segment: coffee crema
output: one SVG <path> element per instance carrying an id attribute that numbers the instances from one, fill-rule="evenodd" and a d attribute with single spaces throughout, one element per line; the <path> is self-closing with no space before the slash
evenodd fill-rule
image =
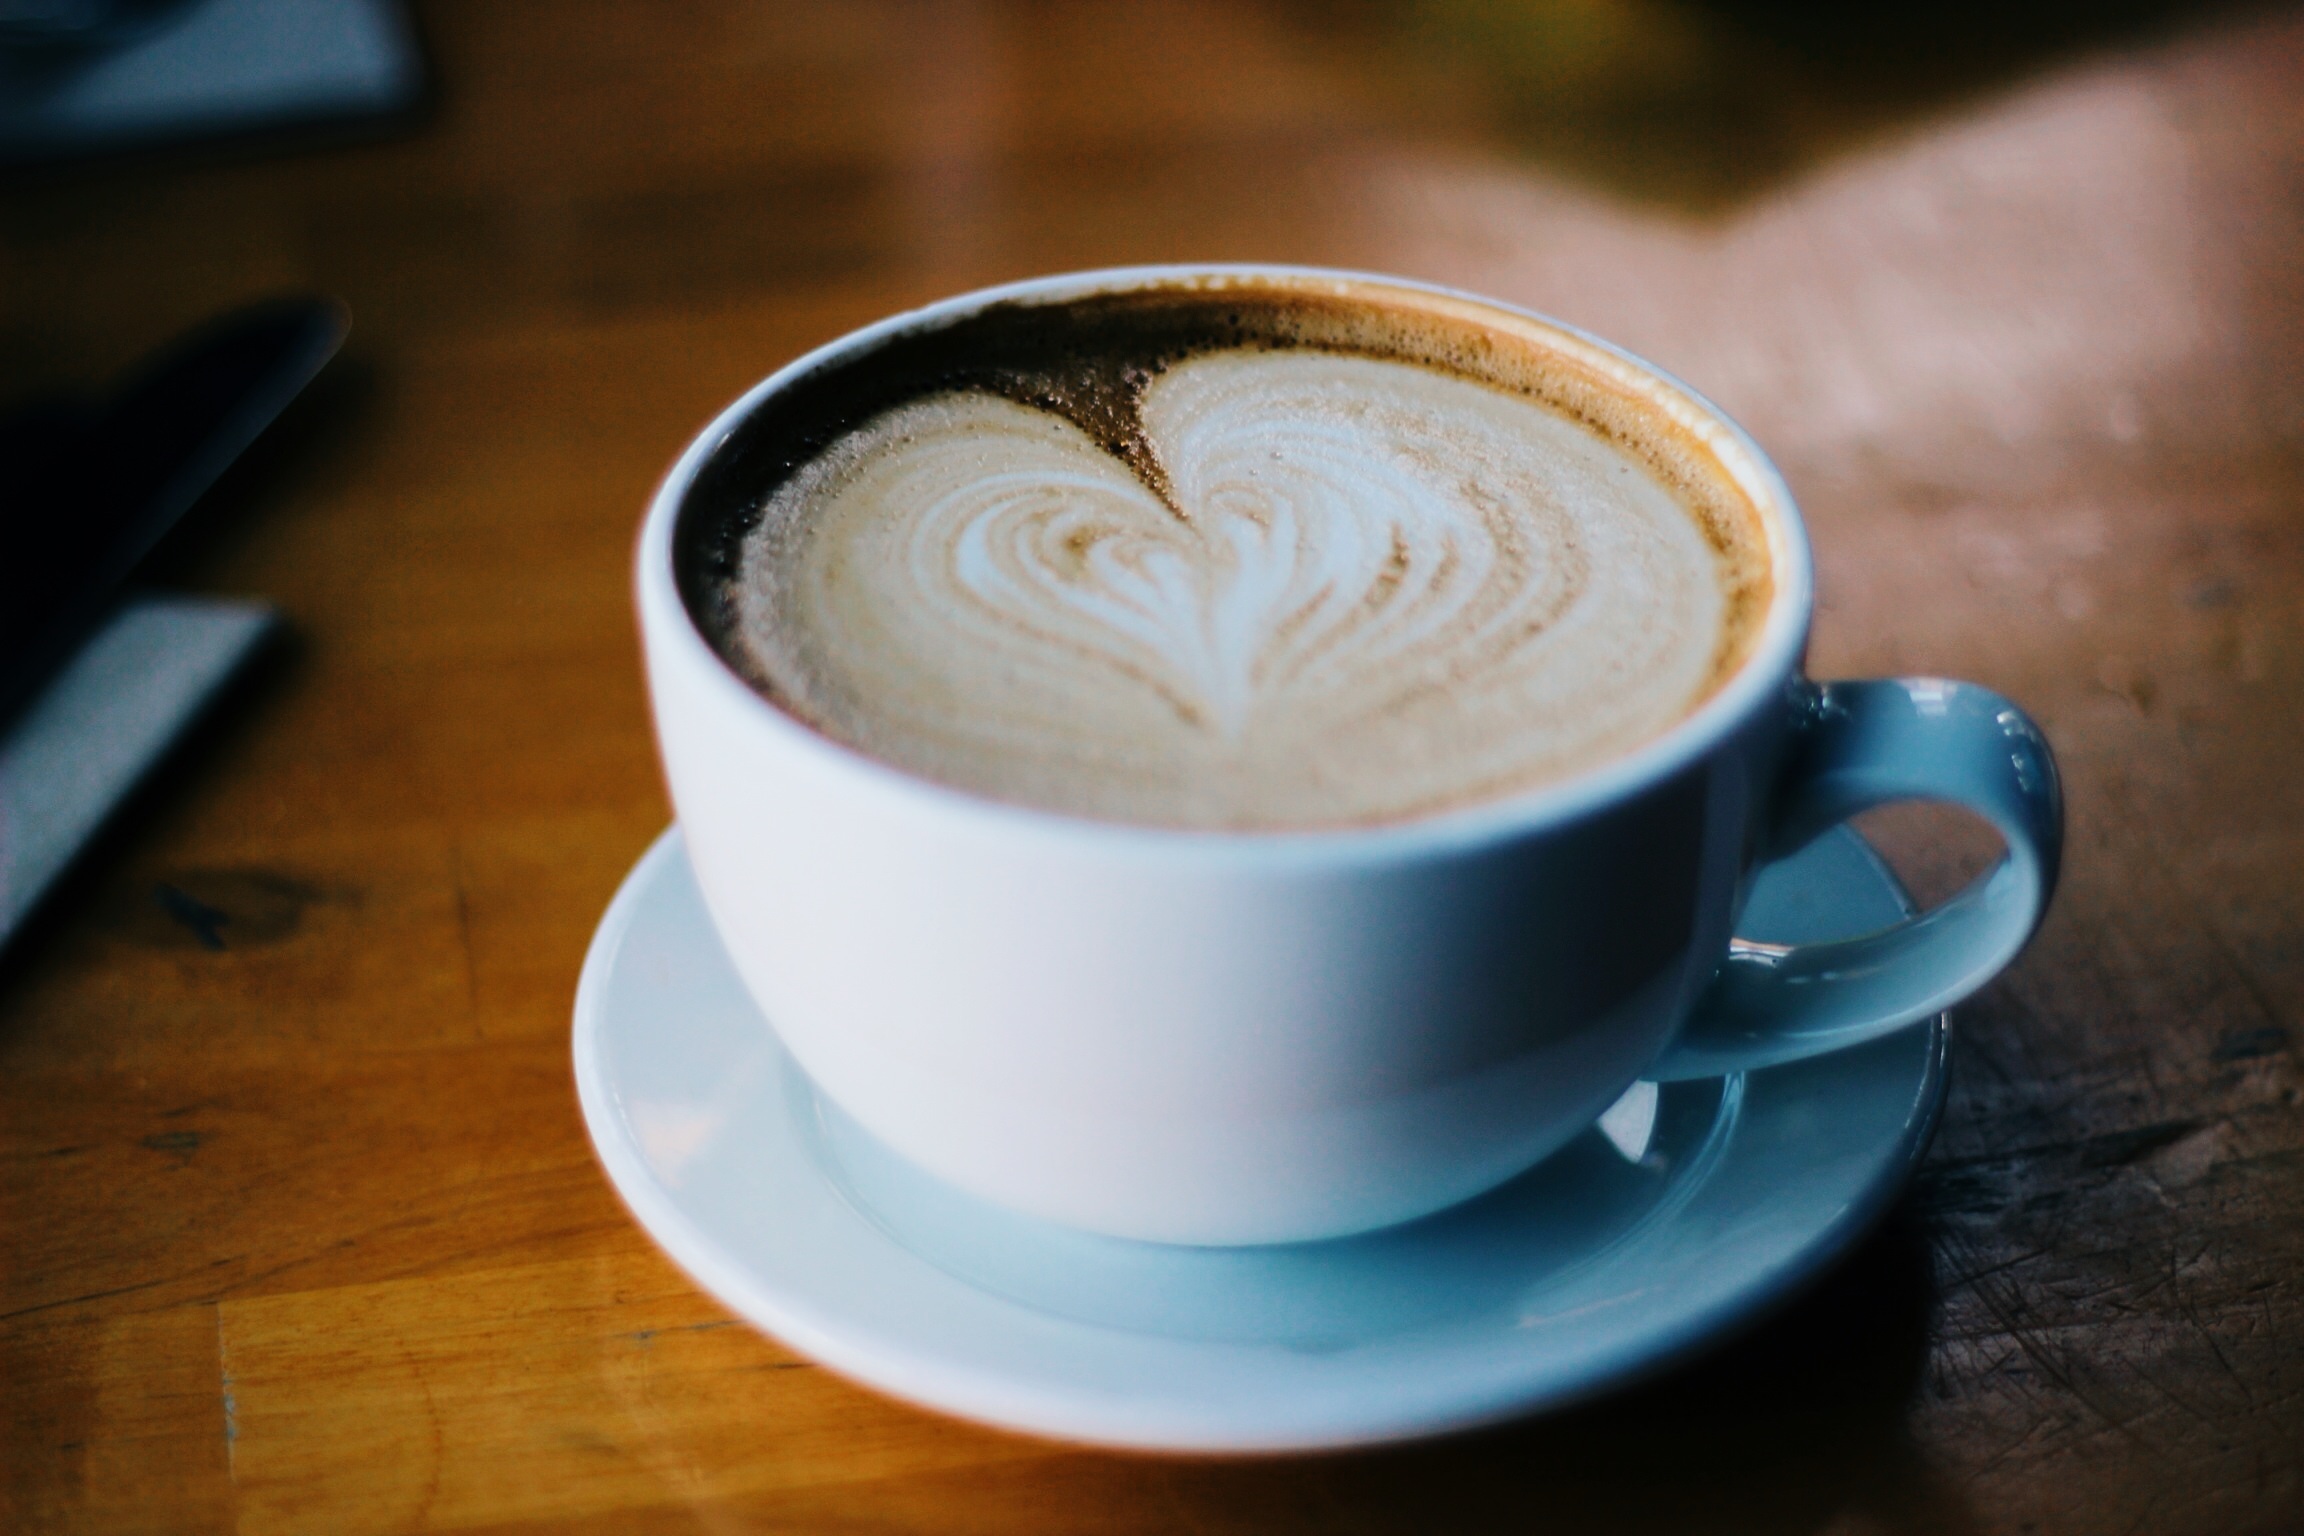
<path id="1" fill-rule="evenodd" d="M 679 564 L 688 601 L 717 649 L 772 702 L 830 737 L 922 776 L 1002 800 L 1100 819 L 1186 828 L 1299 829 L 1376 825 L 1454 809 L 1568 777 L 1636 749 L 1687 716 L 1743 661 L 1766 614 L 1772 582 L 1761 518 L 1709 449 L 1660 410 L 1562 349 L 1397 291 L 1258 278 L 1167 285 L 990 309 L 886 343 L 773 396 L 708 463 L 683 522 Z"/>

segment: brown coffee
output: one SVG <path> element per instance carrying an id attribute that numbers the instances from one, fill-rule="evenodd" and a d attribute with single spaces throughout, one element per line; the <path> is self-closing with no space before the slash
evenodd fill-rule
<path id="1" fill-rule="evenodd" d="M 849 357 L 772 396 L 707 463 L 682 518 L 677 566 L 692 610 L 721 654 L 775 704 L 829 736 L 920 775 L 999 799 L 1101 819 L 1191 828 L 1290 829 L 1386 823 L 1441 812 L 1567 777 L 1635 749 L 1686 717 L 1739 666 L 1768 608 L 1773 586 L 1761 516 L 1709 449 L 1657 404 L 1536 324 L 1379 285 L 1263 277 L 1202 279 L 1051 302 L 1000 304 Z"/>

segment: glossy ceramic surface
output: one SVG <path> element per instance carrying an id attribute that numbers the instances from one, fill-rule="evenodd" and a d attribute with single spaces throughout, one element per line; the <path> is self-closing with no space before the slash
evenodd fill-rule
<path id="1" fill-rule="evenodd" d="M 1756 445 L 1719 410 L 1664 373 L 1600 339 L 1511 306 L 1399 279 L 1311 268 L 1205 266 L 1077 272 L 962 295 L 855 331 L 763 380 L 695 438 L 657 490 L 636 551 L 636 595 L 658 745 L 704 903 L 751 995 L 822 1093 L 907 1160 L 975 1196 L 1067 1226 L 1151 1242 L 1260 1245 L 1337 1238 L 1426 1216 L 1498 1187 L 1564 1146 L 1636 1080 L 1702 1080 L 1844 1048 L 1935 1015 L 1989 980 L 2030 939 L 2054 887 L 2062 829 L 2056 771 L 2045 740 L 2012 703 L 1974 685 L 1929 678 L 1814 684 L 1800 674 L 1812 598 L 1808 546 L 1790 492 Z M 1046 304 L 1142 288 L 1243 282 L 1407 310 L 1535 345 L 1698 444 L 1739 487 L 1767 536 L 1773 590 L 1745 661 L 1677 725 L 1584 773 L 1452 809 L 1356 827 L 1208 834 L 1076 817 L 977 796 L 901 771 L 802 725 L 738 676 L 698 625 L 733 526 L 790 447 L 778 401 L 845 357 L 1009 303 Z M 1865 809 L 1899 799 L 1943 800 L 1976 812 L 2009 850 L 1992 872 L 1932 911 L 1837 944 L 1770 946 L 1731 926 L 1755 863 Z"/>
<path id="2" fill-rule="evenodd" d="M 1308 1449 L 1407 1438 L 1500 1419 L 1584 1395 L 1672 1357 L 1782 1298 L 1866 1228 L 1892 1197 L 1927 1140 L 1943 1093 L 1945 1018 L 1825 1057 L 1708 1082 L 1638 1085 L 1590 1130 L 1529 1173 L 1472 1202 L 1401 1228 L 1323 1243 L 1217 1250 L 1094 1237 L 1014 1215 L 939 1184 L 881 1148 L 811 1089 L 751 1001 L 713 935 L 675 829 L 642 858 L 599 926 L 578 991 L 573 1055 L 583 1109 L 603 1164 L 640 1223 L 707 1289 L 748 1320 L 868 1386 L 946 1412 L 1045 1435 L 1127 1447 L 1230 1452 Z M 1742 928 L 1775 943 L 1852 935 L 1880 928 L 1908 910 L 1894 881 L 1854 834 L 1837 830 L 1760 877 Z"/>

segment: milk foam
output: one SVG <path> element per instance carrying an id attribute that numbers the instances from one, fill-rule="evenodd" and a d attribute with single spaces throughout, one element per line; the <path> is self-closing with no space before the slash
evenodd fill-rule
<path id="1" fill-rule="evenodd" d="M 1105 819 L 1188 827 L 1314 827 L 1392 821 L 1572 775 L 1632 749 L 1682 719 L 1714 684 L 1727 608 L 1720 550 L 1647 464 L 1538 402 L 1419 364 L 1303 348 L 1210 351 L 1172 364 L 1142 391 L 1138 414 L 1167 496 L 1064 417 L 985 392 L 938 393 L 878 415 L 780 485 L 744 545 L 734 596 L 735 644 L 777 701 L 837 739 L 922 775 L 997 798 Z"/>

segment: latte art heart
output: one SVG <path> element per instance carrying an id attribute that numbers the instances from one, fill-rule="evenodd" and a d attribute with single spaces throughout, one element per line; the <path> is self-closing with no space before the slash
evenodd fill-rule
<path id="1" fill-rule="evenodd" d="M 781 486 L 745 544 L 736 607 L 743 653 L 779 701 L 829 734 L 901 767 L 990 796 L 1091 816 L 1185 827 L 1317 827 L 1409 817 L 1566 776 L 1635 747 L 1682 718 L 1714 681 L 1725 604 L 1718 552 L 1674 494 L 1639 460 L 1538 402 L 1413 363 L 1307 349 L 1212 351 L 1175 363 L 1144 388 L 1137 411 L 1167 495 L 1063 416 L 984 392 L 946 392 L 894 408 L 844 438 Z"/>

